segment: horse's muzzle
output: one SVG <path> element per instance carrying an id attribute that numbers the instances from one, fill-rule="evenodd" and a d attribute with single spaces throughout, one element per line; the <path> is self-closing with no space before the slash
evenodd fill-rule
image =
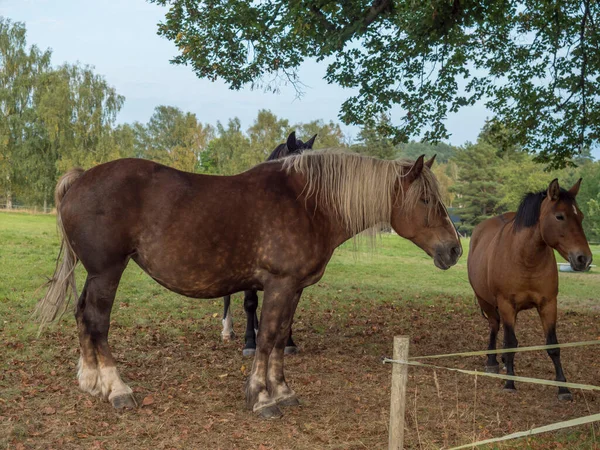
<path id="1" fill-rule="evenodd" d="M 447 270 L 452 266 L 456 264 L 463 252 L 461 244 L 452 242 L 448 244 L 444 244 L 437 246 L 433 257 L 435 266 L 443 270 Z"/>
<path id="2" fill-rule="evenodd" d="M 582 252 L 573 252 L 568 255 L 569 262 L 573 270 L 578 271 L 584 271 L 588 269 L 592 261 L 592 255 Z"/>

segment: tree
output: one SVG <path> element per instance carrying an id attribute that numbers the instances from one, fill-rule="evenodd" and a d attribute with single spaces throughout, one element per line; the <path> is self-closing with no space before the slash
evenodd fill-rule
<path id="1" fill-rule="evenodd" d="M 425 142 L 419 142 L 411 141 L 411 142 L 400 145 L 400 156 L 408 159 L 415 160 L 421 155 L 425 154 L 427 158 L 429 158 L 436 154 L 436 162 L 446 163 L 452 158 L 455 153 L 455 148 L 447 144 L 443 143 L 432 144 Z"/>
<path id="2" fill-rule="evenodd" d="M 305 123 L 298 124 L 294 126 L 297 137 L 305 141 L 306 141 L 316 134 L 317 136 L 313 149 L 328 148 L 339 148 L 346 147 L 345 137 L 339 125 L 331 121 L 327 123 L 320 119 Z"/>
<path id="3" fill-rule="evenodd" d="M 30 205 L 43 205 L 45 212 L 53 201 L 54 187 L 59 176 L 57 165 L 61 152 L 70 145 L 70 128 L 72 112 L 69 100 L 70 94 L 70 88 L 68 76 L 61 70 L 49 70 L 39 74 L 32 98 L 32 110 L 26 130 L 24 150 L 20 157 L 23 178 L 19 179 L 17 192 L 18 198 Z"/>
<path id="4" fill-rule="evenodd" d="M 495 148 L 482 142 L 475 144 L 469 144 L 462 149 L 458 150 L 453 160 L 458 168 L 458 180 L 450 190 L 456 194 L 455 204 L 458 208 L 457 212 L 461 219 L 461 231 L 470 233 L 474 227 L 482 221 L 501 212 L 500 207 L 501 198 L 499 178 L 499 166 L 501 159 L 497 156 Z"/>
<path id="5" fill-rule="evenodd" d="M 582 181 L 579 192 L 577 196 L 577 202 L 585 218 L 583 224 L 588 239 L 600 240 L 600 217 L 596 208 L 599 204 L 600 198 L 600 162 L 596 162 L 589 162 L 574 170 L 571 169 L 572 173 L 561 182 L 561 186 L 570 187 L 581 177 Z"/>
<path id="6" fill-rule="evenodd" d="M 147 125 L 135 124 L 133 129 L 135 137 L 134 150 L 137 155 L 182 170 L 193 172 L 200 168 L 201 152 L 207 148 L 208 142 L 212 137 L 213 133 L 212 127 L 201 125 L 193 113 L 185 113 L 176 107 L 161 105 L 157 106 Z"/>
<path id="7" fill-rule="evenodd" d="M 112 137 L 113 145 L 121 158 L 128 158 L 137 157 L 136 140 L 136 131 L 134 126 L 127 124 L 122 124 L 114 128 L 112 132 Z"/>
<path id="8" fill-rule="evenodd" d="M 432 168 L 432 170 L 438 181 L 443 203 L 448 207 L 453 207 L 454 201 L 456 197 L 456 193 L 453 187 L 455 185 L 457 176 L 453 179 L 451 175 L 453 171 L 456 171 L 456 165 L 453 161 L 449 163 L 437 163 L 437 156 L 436 158 L 436 162 Z"/>
<path id="9" fill-rule="evenodd" d="M 222 79 L 234 90 L 247 85 L 276 91 L 283 81 L 300 88 L 297 70 L 305 59 L 327 60 L 326 81 L 359 91 L 344 102 L 341 109 L 341 120 L 348 124 L 369 125 L 372 119 L 398 105 L 404 114 L 387 128 L 387 132 L 396 144 L 422 133 L 427 140 L 447 139 L 448 135 L 444 122 L 448 114 L 481 100 L 514 133 L 510 138 L 529 152 L 539 151 L 538 159 L 555 167 L 566 165 L 569 158 L 600 140 L 600 86 L 596 81 L 600 73 L 600 2 L 593 0 L 565 0 L 558 2 L 543 0 L 431 0 L 423 3 L 410 0 L 328 0 L 313 2 L 273 0 L 268 2 L 148 0 L 170 8 L 157 33 L 176 43 L 179 53 L 171 62 L 191 65 L 197 76 L 211 80 Z"/>
<path id="10" fill-rule="evenodd" d="M 112 137 L 112 130 L 119 112 L 125 100 L 101 75 L 95 74 L 92 67 L 66 64 L 58 69 L 69 83 L 68 97 L 69 111 L 69 118 L 64 131 L 63 146 L 57 168 L 62 172 L 76 166 L 87 168 L 118 158 L 120 154 L 113 144 Z"/>
<path id="11" fill-rule="evenodd" d="M 589 214 L 586 218 L 588 222 L 583 224 L 587 225 L 586 236 L 590 241 L 592 238 L 597 240 L 600 236 L 600 194 L 597 197 L 590 200 L 586 204 Z"/>
<path id="12" fill-rule="evenodd" d="M 238 173 L 251 167 L 251 164 L 245 154 L 248 150 L 249 146 L 249 140 L 241 130 L 241 121 L 237 118 L 229 120 L 226 128 L 219 122 L 217 122 L 216 133 L 217 137 L 209 142 L 207 150 L 203 156 L 201 169 L 203 172 L 227 175 Z"/>
<path id="13" fill-rule="evenodd" d="M 257 117 L 252 125 L 248 130 L 248 135 L 253 155 L 250 165 L 254 165 L 264 161 L 276 146 L 286 141 L 290 128 L 288 120 L 284 119 L 278 119 L 276 115 L 267 110 L 259 110 Z"/>
<path id="14" fill-rule="evenodd" d="M 14 23 L 0 16 L 0 186 L 4 194 L 7 209 L 11 208 L 15 190 L 20 180 L 26 180 L 26 169 L 23 164 L 25 160 L 26 146 L 30 144 L 27 138 L 32 132 L 30 125 L 36 120 L 36 114 L 33 102 L 37 86 L 42 75 L 50 69 L 50 51 L 42 52 L 35 45 L 27 49 L 25 26 L 21 23 Z"/>
<path id="15" fill-rule="evenodd" d="M 535 162 L 531 156 L 524 153 L 510 157 L 503 157 L 501 163 L 498 168 L 498 174 L 501 184 L 498 191 L 502 197 L 500 203 L 502 210 L 507 211 L 516 211 L 521 201 L 526 193 L 537 192 L 547 188 L 551 180 L 555 178 L 559 178 L 559 182 L 563 188 L 566 184 L 566 180 L 558 171 L 550 172 L 545 171 L 542 165 Z"/>
<path id="16" fill-rule="evenodd" d="M 352 150 L 364 154 L 376 157 L 382 159 L 395 159 L 398 152 L 392 141 L 389 139 L 385 130 L 390 126 L 390 117 L 382 113 L 377 123 L 373 124 L 365 124 L 358 134 L 357 139 L 357 144 L 352 146 Z"/>
<path id="17" fill-rule="evenodd" d="M 496 148 L 498 157 L 506 157 L 510 158 L 515 155 L 523 153 L 522 148 L 515 144 L 515 133 L 511 130 L 506 125 L 496 118 L 486 119 L 483 127 L 478 137 L 478 141 L 486 143 Z"/>

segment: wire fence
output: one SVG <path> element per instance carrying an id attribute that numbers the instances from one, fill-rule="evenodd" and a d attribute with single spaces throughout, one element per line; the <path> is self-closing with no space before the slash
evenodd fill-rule
<path id="1" fill-rule="evenodd" d="M 51 214 L 55 213 L 55 209 L 53 206 L 44 208 L 43 206 L 33 205 L 28 205 L 14 204 L 7 208 L 6 204 L 0 204 L 0 212 L 19 212 L 37 214 Z"/>
<path id="2" fill-rule="evenodd" d="M 600 387 L 592 385 L 533 378 L 503 374 L 491 373 L 457 368 L 419 362 L 418 360 L 429 359 L 437 359 L 453 357 L 468 357 L 492 354 L 514 353 L 565 348 L 582 347 L 600 345 L 600 340 L 595 340 L 560 344 L 489 350 L 420 356 L 403 359 L 383 358 L 382 363 L 395 364 L 406 367 L 420 367 L 461 373 L 470 375 L 517 381 L 533 384 L 596 391 L 600 391 Z M 456 450 L 466 448 L 472 448 L 482 445 L 490 444 L 534 435 L 595 422 L 600 421 L 600 413 L 555 423 L 495 438 L 487 439 L 451 448 L 448 450 Z M 402 421 L 400 426 L 404 426 Z M 394 387 L 394 381 L 391 386 Z"/>

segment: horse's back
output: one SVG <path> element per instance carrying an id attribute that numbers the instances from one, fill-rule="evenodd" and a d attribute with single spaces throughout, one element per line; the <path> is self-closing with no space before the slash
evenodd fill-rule
<path id="1" fill-rule="evenodd" d="M 492 256 L 499 250 L 497 244 L 499 235 L 507 224 L 514 220 L 515 212 L 509 212 L 504 214 L 487 219 L 476 226 L 473 231 L 470 242 L 467 264 L 469 280 L 477 297 L 491 304 L 495 304 L 495 299 L 491 290 L 488 278 L 490 261 Z"/>

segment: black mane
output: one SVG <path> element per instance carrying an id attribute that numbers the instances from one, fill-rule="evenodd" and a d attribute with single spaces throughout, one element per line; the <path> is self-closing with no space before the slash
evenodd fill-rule
<path id="1" fill-rule="evenodd" d="M 547 189 L 536 193 L 527 193 L 522 200 L 515 215 L 514 224 L 514 230 L 517 231 L 523 228 L 528 228 L 537 224 L 540 218 L 541 204 L 544 199 L 547 195 Z M 560 187 L 559 201 L 575 202 L 575 198 L 566 190 Z"/>
<path id="2" fill-rule="evenodd" d="M 290 152 L 288 148 L 286 143 L 282 143 L 277 146 L 272 152 L 267 159 L 267 161 L 270 161 L 282 158 L 290 155 Z"/>
<path id="3" fill-rule="evenodd" d="M 307 149 L 312 149 L 313 146 L 298 139 L 296 141 L 296 149 L 292 150 L 289 149 L 286 143 L 279 144 L 273 151 L 267 159 L 267 161 L 271 161 L 286 157 L 291 155 L 300 154 Z"/>

